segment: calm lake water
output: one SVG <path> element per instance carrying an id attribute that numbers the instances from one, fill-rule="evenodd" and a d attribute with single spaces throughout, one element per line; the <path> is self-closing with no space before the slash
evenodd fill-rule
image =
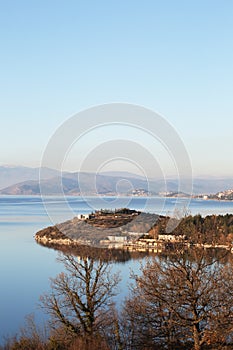
<path id="1" fill-rule="evenodd" d="M 55 197 L 46 197 L 46 210 L 42 198 L 31 196 L 0 196 L 0 275 L 1 279 L 0 296 L 0 344 L 4 336 L 15 334 L 24 323 L 25 316 L 31 313 L 35 314 L 36 321 L 41 322 L 45 317 L 37 305 L 40 295 L 49 290 L 49 278 L 54 277 L 62 270 L 62 266 L 56 261 L 58 252 L 40 246 L 35 243 L 33 236 L 40 229 L 71 218 L 76 214 L 90 212 L 97 209 L 127 207 L 134 209 L 163 214 L 172 213 L 175 207 L 181 210 L 186 207 L 193 214 L 199 213 L 203 215 L 233 213 L 233 202 L 206 201 L 193 199 L 188 206 L 187 200 L 183 199 L 157 198 L 151 199 L 140 197 L 136 198 L 122 197 L 118 198 L 110 197 L 99 198 L 91 197 L 85 199 L 78 197 L 69 197 L 65 204 L 61 198 Z M 130 270 L 138 270 L 140 266 L 140 261 L 130 261 L 124 264 L 114 264 L 114 270 L 120 270 L 122 279 L 119 289 L 120 294 L 118 301 L 123 300 L 127 293 Z"/>

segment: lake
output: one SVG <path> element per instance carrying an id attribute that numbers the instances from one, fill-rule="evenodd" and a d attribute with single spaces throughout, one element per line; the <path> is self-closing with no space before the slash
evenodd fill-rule
<path id="1" fill-rule="evenodd" d="M 54 250 L 42 247 L 36 244 L 33 236 L 40 229 L 71 218 L 78 213 L 86 213 L 98 209 L 105 208 L 112 209 L 122 207 L 162 214 L 172 213 L 175 208 L 179 210 L 188 210 L 193 214 L 199 213 L 203 215 L 233 213 L 233 202 L 221 201 L 208 201 L 193 199 L 188 203 L 186 199 L 164 198 L 130 197 L 105 197 L 101 198 L 91 197 L 84 199 L 80 197 L 67 197 L 65 203 L 61 197 L 46 197 L 45 202 L 46 209 L 42 200 L 39 196 L 0 196 L 0 274 L 1 278 L 0 297 L 0 344 L 4 336 L 15 334 L 24 323 L 24 318 L 27 314 L 34 313 L 37 321 L 41 322 L 45 317 L 37 305 L 40 295 L 49 290 L 49 278 L 54 277 L 63 269 L 56 259 L 58 253 Z M 120 270 L 122 279 L 120 286 L 118 301 L 123 300 L 127 293 L 127 286 L 129 279 L 130 269 L 138 270 L 140 266 L 140 261 L 131 260 L 122 265 L 114 264 L 114 270 Z"/>

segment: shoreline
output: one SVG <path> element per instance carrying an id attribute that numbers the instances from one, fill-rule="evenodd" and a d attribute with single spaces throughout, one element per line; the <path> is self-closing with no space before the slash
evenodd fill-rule
<path id="1" fill-rule="evenodd" d="M 109 194 L 105 195 L 103 194 L 99 195 L 89 194 L 82 195 L 76 194 L 63 195 L 59 194 L 48 194 L 44 195 L 40 194 L 0 194 L 0 198 L 7 197 L 29 197 L 42 198 L 40 199 L 47 198 L 81 198 L 85 199 L 85 197 L 88 198 L 119 198 L 117 197 L 124 198 L 136 198 L 134 199 L 141 198 L 148 199 L 152 198 L 163 199 L 188 199 L 193 200 L 191 199 L 199 200 L 204 202 L 208 201 L 221 202 L 228 202 L 232 203 L 233 199 L 227 199 L 209 198 L 205 198 L 207 199 L 202 198 L 197 195 L 183 196 L 161 196 L 157 195 L 149 196 L 137 196 L 113 194 Z"/>

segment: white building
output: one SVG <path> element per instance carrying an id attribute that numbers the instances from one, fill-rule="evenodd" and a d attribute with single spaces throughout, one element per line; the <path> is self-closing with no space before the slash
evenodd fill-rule
<path id="1" fill-rule="evenodd" d="M 185 235 L 174 235 L 164 234 L 160 234 L 158 235 L 158 239 L 159 241 L 172 242 L 176 242 L 185 240 Z"/>
<path id="2" fill-rule="evenodd" d="M 112 242 L 125 243 L 123 242 L 127 241 L 127 236 L 108 236 L 109 241 Z"/>
<path id="3" fill-rule="evenodd" d="M 90 214 L 78 214 L 77 217 L 79 220 L 85 220 L 90 218 Z"/>

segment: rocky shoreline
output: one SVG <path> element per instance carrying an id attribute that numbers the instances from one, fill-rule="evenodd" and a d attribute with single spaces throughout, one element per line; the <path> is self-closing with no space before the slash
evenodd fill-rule
<path id="1" fill-rule="evenodd" d="M 148 234 L 148 232 L 155 223 L 163 217 L 161 217 L 155 214 L 142 213 L 138 211 L 125 208 L 112 211 L 103 210 L 101 211 L 96 211 L 95 213 L 79 215 L 63 223 L 48 227 L 39 231 L 35 235 L 36 242 L 44 246 L 52 246 L 50 245 L 75 247 L 83 245 L 88 246 L 115 248 L 122 248 L 131 241 L 134 241 L 140 237 Z"/>

